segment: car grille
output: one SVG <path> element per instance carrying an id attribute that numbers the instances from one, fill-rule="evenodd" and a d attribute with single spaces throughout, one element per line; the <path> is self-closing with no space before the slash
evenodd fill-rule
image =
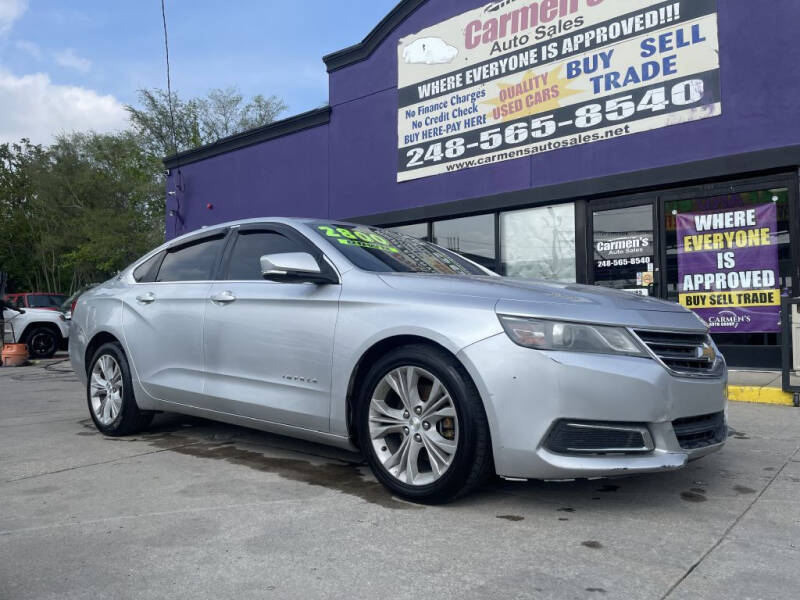
<path id="1" fill-rule="evenodd" d="M 716 353 L 708 335 L 702 334 L 641 330 L 636 330 L 636 334 L 663 363 L 671 370 L 679 374 L 694 375 L 709 375 L 714 374 L 718 363 Z"/>
<path id="2" fill-rule="evenodd" d="M 545 444 L 546 448 L 553 452 L 562 454 L 577 453 L 633 453 L 650 452 L 654 448 L 651 435 L 645 425 L 632 423 L 590 422 L 570 421 L 563 420 L 557 422 L 552 428 Z"/>
<path id="3" fill-rule="evenodd" d="M 720 443 L 726 439 L 727 429 L 723 412 L 712 414 L 678 419 L 673 422 L 673 427 L 681 448 L 689 450 L 697 449 Z"/>

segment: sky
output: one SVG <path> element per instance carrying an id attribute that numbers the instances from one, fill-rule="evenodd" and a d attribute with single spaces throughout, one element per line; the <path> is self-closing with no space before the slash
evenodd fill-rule
<path id="1" fill-rule="evenodd" d="M 137 104 L 137 89 L 167 88 L 160 0 L 0 0 L 0 143 L 27 137 L 35 143 L 48 144 L 58 133 L 91 129 L 101 132 L 123 130 L 127 124 L 126 104 Z M 210 89 L 234 86 L 246 96 L 275 94 L 289 105 L 285 117 L 324 105 L 328 100 L 327 75 L 321 56 L 359 42 L 394 7 L 398 0 L 166 0 L 172 87 L 182 98 L 205 95 Z"/>

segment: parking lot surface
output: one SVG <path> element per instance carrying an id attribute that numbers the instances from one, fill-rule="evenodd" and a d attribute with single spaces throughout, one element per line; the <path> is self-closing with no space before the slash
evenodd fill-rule
<path id="1" fill-rule="evenodd" d="M 696 462 L 683 471 L 610 480 L 561 483 L 495 481 L 477 493 L 443 507 L 421 507 L 394 499 L 376 483 L 357 455 L 237 427 L 170 415 L 158 415 L 150 432 L 129 439 L 109 439 L 97 433 L 88 417 L 84 393 L 67 362 L 50 361 L 36 366 L 0 369 L 0 599 L 49 598 L 444 598 L 797 599 L 800 582 L 800 411 L 791 407 L 731 404 L 730 421 L 735 432 L 722 452 Z"/>

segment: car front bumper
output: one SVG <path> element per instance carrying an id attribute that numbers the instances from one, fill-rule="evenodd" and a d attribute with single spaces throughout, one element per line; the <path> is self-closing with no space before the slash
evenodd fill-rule
<path id="1" fill-rule="evenodd" d="M 687 462 L 721 449 L 724 441 L 696 449 L 682 448 L 672 422 L 682 418 L 727 413 L 726 372 L 715 378 L 673 376 L 656 360 L 644 358 L 530 350 L 516 345 L 503 333 L 464 348 L 458 355 L 472 376 L 484 401 L 491 431 L 496 473 L 502 477 L 532 479 L 568 479 L 602 477 L 673 470 L 683 467 Z M 544 446 L 552 427 L 560 420 L 642 425 L 649 431 L 654 449 L 644 453 L 555 453 Z"/>

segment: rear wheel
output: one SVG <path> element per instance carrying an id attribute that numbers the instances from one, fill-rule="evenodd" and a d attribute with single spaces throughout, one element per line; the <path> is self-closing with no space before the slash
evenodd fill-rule
<path id="1" fill-rule="evenodd" d="M 57 350 L 58 346 L 59 336 L 51 329 L 47 327 L 33 327 L 25 336 L 24 342 L 28 347 L 28 351 L 31 358 L 40 359 L 51 358 Z"/>
<path id="2" fill-rule="evenodd" d="M 492 470 L 492 462 L 488 425 L 480 397 L 468 374 L 454 358 L 442 351 L 424 345 L 414 345 L 396 349 L 375 363 L 366 377 L 358 408 L 359 439 L 361 448 L 377 478 L 395 494 L 413 501 L 428 503 L 446 502 L 473 489 L 485 480 Z"/>
<path id="3" fill-rule="evenodd" d="M 134 434 L 146 428 L 152 419 L 153 414 L 139 410 L 135 400 L 129 366 L 122 347 L 116 341 L 102 345 L 96 352 L 90 364 L 87 385 L 87 400 L 91 417 L 98 430 L 108 436 L 122 436 Z"/>

